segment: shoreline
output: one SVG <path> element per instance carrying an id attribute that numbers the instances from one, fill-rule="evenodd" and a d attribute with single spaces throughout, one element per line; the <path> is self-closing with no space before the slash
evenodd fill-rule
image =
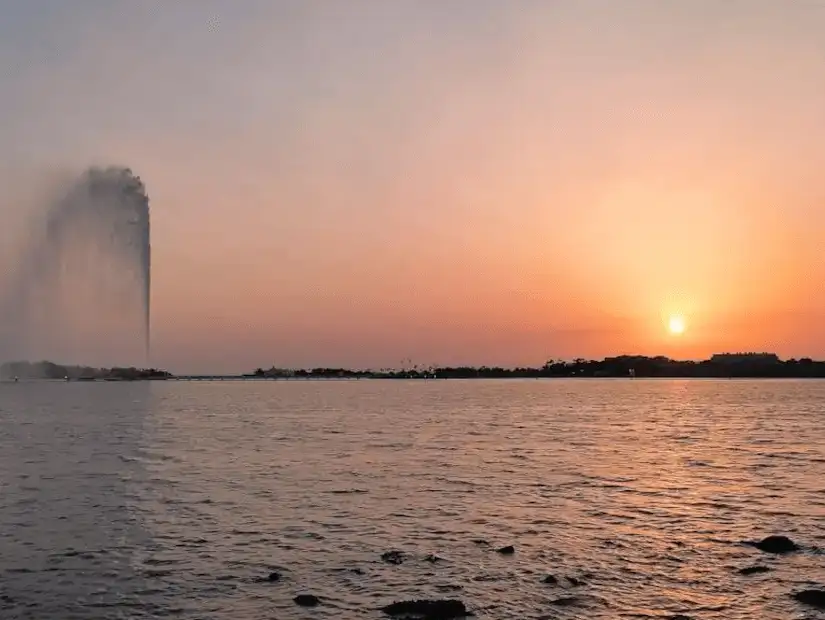
<path id="1" fill-rule="evenodd" d="M 657 380 L 725 381 L 740 380 L 752 381 L 801 380 L 825 380 L 823 376 L 788 375 L 778 376 L 745 375 L 729 376 L 691 376 L 669 375 L 628 377 L 624 376 L 481 376 L 469 377 L 454 376 L 442 377 L 365 376 L 353 377 L 332 377 L 318 376 L 296 377 L 252 377 L 240 375 L 228 375 L 188 376 L 184 375 L 165 378 L 147 378 L 124 380 L 96 378 L 92 379 L 78 379 L 22 378 L 18 380 L 11 378 L 0 378 L 0 383 L 132 383 L 159 382 L 325 382 L 378 381 L 500 381 L 538 380 L 557 381 L 563 380 L 590 381 L 642 380 L 646 381 Z"/>
<path id="2" fill-rule="evenodd" d="M 96 368 L 85 366 L 66 366 L 49 362 L 12 362 L 0 366 L 0 374 L 10 380 L 24 380 L 35 379 L 89 382 L 157 381 L 322 380 L 406 380 L 604 378 L 640 379 L 644 378 L 677 379 L 802 379 L 825 378 L 825 362 L 807 358 L 782 360 L 775 353 L 718 353 L 705 360 L 676 360 L 661 356 L 621 355 L 597 360 L 575 359 L 571 361 L 551 359 L 541 366 L 504 367 L 483 365 L 467 366 L 412 365 L 411 360 L 403 368 L 359 369 L 340 367 L 280 368 L 274 366 L 268 369 L 258 368 L 253 372 L 226 374 L 219 373 L 177 374 L 154 368 Z"/>

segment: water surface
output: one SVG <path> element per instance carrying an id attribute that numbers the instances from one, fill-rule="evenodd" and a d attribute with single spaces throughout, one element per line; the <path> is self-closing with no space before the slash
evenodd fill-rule
<path id="1" fill-rule="evenodd" d="M 0 383 L 0 618 L 196 618 L 200 619 L 381 618 L 377 608 L 398 599 L 426 597 L 462 598 L 481 618 L 655 618 L 683 615 L 698 619 L 818 617 L 788 597 L 794 590 L 825 583 L 825 557 L 814 548 L 825 547 L 825 381 L 599 380 L 476 380 L 468 381 L 325 381 L 178 383 Z M 784 533 L 812 549 L 788 556 L 768 556 L 739 542 L 775 533 Z M 296 607 L 291 599 L 300 592 L 319 595 L 323 605 L 311 610 Z M 379 556 L 390 548 L 406 553 L 402 565 L 385 564 Z M 758 563 L 773 571 L 745 578 L 736 571 Z M 284 574 L 280 584 L 259 581 L 273 570 Z M 494 548 L 513 543 L 516 554 L 503 557 Z M 547 573 L 559 577 L 558 586 L 541 583 Z"/>

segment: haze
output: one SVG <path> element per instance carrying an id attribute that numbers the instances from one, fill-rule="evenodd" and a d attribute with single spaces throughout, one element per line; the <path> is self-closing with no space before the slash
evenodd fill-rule
<path id="1" fill-rule="evenodd" d="M 821 231 L 825 229 L 825 4 L 811 0 L 622 0 L 399 0 L 189 1 L 0 0 L 0 208 L 6 221 L 3 260 L 8 260 L 15 227 L 35 195 L 56 176 L 91 165 L 128 165 L 146 182 L 153 218 L 153 364 L 179 372 L 233 372 L 264 366 L 397 366 L 403 358 L 423 364 L 542 364 L 547 358 L 638 353 L 690 358 L 725 350 L 770 350 L 786 356 L 825 356 L 825 294 Z M 667 330 L 672 316 L 685 317 L 684 334 Z"/>

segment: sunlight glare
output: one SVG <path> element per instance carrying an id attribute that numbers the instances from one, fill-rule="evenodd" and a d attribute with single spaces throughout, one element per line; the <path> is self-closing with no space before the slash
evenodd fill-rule
<path id="1" fill-rule="evenodd" d="M 674 315 L 669 318 L 668 323 L 668 330 L 671 334 L 675 335 L 679 335 L 685 332 L 686 328 L 686 323 L 684 317 L 680 315 Z"/>

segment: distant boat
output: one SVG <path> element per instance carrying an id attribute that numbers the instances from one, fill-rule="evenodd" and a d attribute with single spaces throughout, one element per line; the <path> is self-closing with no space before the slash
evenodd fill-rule
<path id="1" fill-rule="evenodd" d="M 636 377 L 635 369 L 631 368 L 629 371 L 629 377 L 632 379 Z"/>

